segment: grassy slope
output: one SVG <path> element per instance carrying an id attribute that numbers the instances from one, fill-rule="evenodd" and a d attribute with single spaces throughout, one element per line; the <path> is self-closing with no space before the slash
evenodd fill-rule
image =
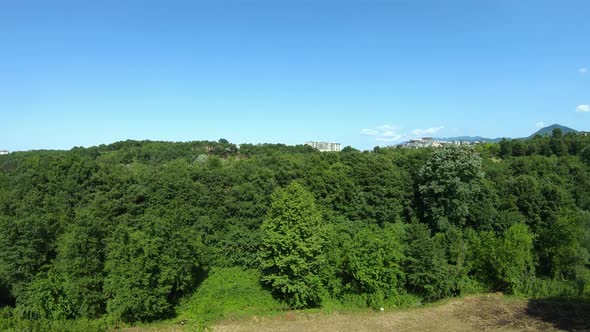
<path id="1" fill-rule="evenodd" d="M 483 331 L 487 330 L 518 331 L 590 330 L 590 303 L 567 303 L 551 301 L 537 301 L 495 294 L 470 296 L 445 301 L 420 308 L 406 309 L 382 312 L 324 313 L 290 312 L 272 317 L 253 317 L 246 319 L 221 321 L 211 327 L 213 331 L 356 331 Z"/>

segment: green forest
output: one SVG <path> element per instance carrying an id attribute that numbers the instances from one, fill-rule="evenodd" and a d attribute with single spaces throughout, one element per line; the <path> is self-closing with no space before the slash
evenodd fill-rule
<path id="1" fill-rule="evenodd" d="M 119 326 L 175 319 L 204 325 L 226 314 L 313 308 L 386 308 L 423 303 L 471 293 L 501 292 L 532 298 L 590 298 L 590 136 L 562 133 L 558 128 L 549 136 L 474 145 L 418 149 L 382 148 L 362 152 L 348 146 L 340 152 L 322 153 L 307 146 L 232 144 L 226 140 L 186 142 L 127 141 L 66 151 L 22 151 L 0 157 L 0 331 L 44 330 L 104 330 Z"/>

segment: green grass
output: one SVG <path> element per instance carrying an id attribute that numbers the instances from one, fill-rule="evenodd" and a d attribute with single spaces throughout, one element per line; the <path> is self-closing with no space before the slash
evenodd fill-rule
<path id="1" fill-rule="evenodd" d="M 255 270 L 245 270 L 238 268 L 215 268 L 191 296 L 183 301 L 177 309 L 177 321 L 185 321 L 189 326 L 204 325 L 225 318 L 237 318 L 254 315 L 270 315 L 284 311 L 288 309 L 286 305 L 273 298 L 270 292 L 261 286 L 259 272 Z"/>
<path id="2" fill-rule="evenodd" d="M 44 319 L 40 320 L 28 320 L 20 318 L 15 312 L 14 308 L 4 307 L 0 309 L 0 331 L 5 332 L 37 331 L 52 332 L 97 332 L 111 330 L 111 325 L 104 319 L 91 320 L 87 319 L 69 320 L 63 320 L 53 321 Z"/>
<path id="3" fill-rule="evenodd" d="M 318 311 L 329 313 L 338 312 L 348 312 L 377 310 L 381 307 L 389 310 L 394 309 L 409 308 L 421 305 L 422 299 L 418 296 L 410 294 L 402 294 L 387 299 L 380 302 L 379 307 L 372 307 L 368 305 L 370 295 L 366 294 L 345 294 L 336 299 L 332 298 L 324 299 L 321 307 Z"/>

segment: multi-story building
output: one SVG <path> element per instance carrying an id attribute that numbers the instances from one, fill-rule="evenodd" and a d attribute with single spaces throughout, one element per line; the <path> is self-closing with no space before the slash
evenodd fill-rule
<path id="1" fill-rule="evenodd" d="M 404 144 L 402 144 L 402 147 L 407 148 L 417 148 L 434 147 L 438 147 L 442 146 L 443 142 L 434 139 L 429 137 L 423 137 L 425 138 L 413 139 Z"/>
<path id="2" fill-rule="evenodd" d="M 0 153 L 0 155 L 8 155 L 9 153 L 9 151 L 5 150 L 1 150 Z"/>
<path id="3" fill-rule="evenodd" d="M 304 143 L 322 152 L 337 152 L 341 150 L 341 144 L 339 143 L 325 142 L 318 142 L 311 141 Z"/>

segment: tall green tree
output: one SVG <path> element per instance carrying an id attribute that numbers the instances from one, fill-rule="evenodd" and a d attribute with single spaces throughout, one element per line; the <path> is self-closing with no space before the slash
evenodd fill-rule
<path id="1" fill-rule="evenodd" d="M 314 307 L 320 304 L 323 291 L 322 278 L 322 271 L 325 258 L 323 249 L 326 242 L 325 231 L 321 215 L 316 206 L 312 195 L 300 184 L 294 182 L 283 189 L 279 189 L 273 194 L 271 206 L 268 215 L 262 225 L 262 242 L 260 252 L 260 264 L 262 272 L 262 282 L 266 284 L 279 296 L 287 301 L 294 308 Z"/>
<path id="2" fill-rule="evenodd" d="M 94 219 L 89 216 L 81 216 L 59 239 L 57 257 L 53 264 L 62 281 L 62 286 L 64 295 L 72 305 L 72 309 L 74 317 L 97 318 L 105 312 L 105 300 L 103 295 L 104 267 L 105 254 L 104 245 L 105 233 L 100 221 Z"/>
<path id="3" fill-rule="evenodd" d="M 522 175 L 513 179 L 513 180 L 509 185 L 509 189 L 512 196 L 513 203 L 521 214 L 525 217 L 527 225 L 528 225 L 535 231 L 540 230 L 542 221 L 541 214 L 543 203 L 543 198 L 539 182 L 535 177 L 528 175 Z"/>
<path id="4" fill-rule="evenodd" d="M 551 149 L 553 153 L 554 154 L 558 156 L 562 156 L 566 154 L 567 150 L 567 146 L 564 141 L 563 138 L 563 133 L 561 129 L 557 128 L 552 131 L 552 134 L 550 142 Z"/>
<path id="5" fill-rule="evenodd" d="M 9 287 L 13 295 L 18 297 L 21 291 L 27 287 L 27 283 L 31 282 L 44 265 L 48 263 L 53 255 L 55 244 L 52 240 L 54 233 L 47 221 L 34 215 L 32 216 L 6 217 L 0 216 L 0 275 Z"/>
<path id="6" fill-rule="evenodd" d="M 500 146 L 499 151 L 499 156 L 503 158 L 506 158 L 511 156 L 512 154 L 512 145 L 510 141 L 505 138 L 504 138 L 500 141 L 499 146 Z"/>
<path id="7" fill-rule="evenodd" d="M 437 229 L 444 230 L 452 226 L 463 227 L 470 212 L 470 206 L 477 204 L 481 191 L 481 181 L 483 177 L 481 157 L 471 148 L 452 146 L 447 146 L 442 148 L 435 149 L 426 163 L 420 170 L 418 181 L 418 189 L 424 217 Z"/>

